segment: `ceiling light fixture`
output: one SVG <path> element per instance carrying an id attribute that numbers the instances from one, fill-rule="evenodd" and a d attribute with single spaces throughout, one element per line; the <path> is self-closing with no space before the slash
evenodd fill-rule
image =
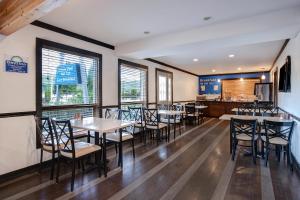
<path id="1" fill-rule="evenodd" d="M 240 78 L 240 81 L 244 81 L 244 78 Z"/>
<path id="2" fill-rule="evenodd" d="M 150 34 L 150 31 L 144 31 L 145 36 L 146 35 Z"/>
<path id="3" fill-rule="evenodd" d="M 205 21 L 207 21 L 211 19 L 213 17 L 209 16 L 207 16 L 202 19 Z"/>
<path id="4" fill-rule="evenodd" d="M 240 67 L 238 68 L 236 69 L 240 71 L 243 69 Z"/>
<path id="5" fill-rule="evenodd" d="M 212 71 L 213 73 L 217 71 L 215 70 L 214 68 Z"/>
<path id="6" fill-rule="evenodd" d="M 218 78 L 217 82 L 221 82 L 220 78 L 219 80 Z"/>
<path id="7" fill-rule="evenodd" d="M 230 58 L 234 58 L 236 56 L 233 54 L 229 54 L 228 57 Z"/>
<path id="8" fill-rule="evenodd" d="M 194 62 L 198 62 L 200 60 L 196 58 L 193 59 Z"/>
<path id="9" fill-rule="evenodd" d="M 264 76 L 264 70 L 263 72 L 263 73 L 261 77 L 262 80 L 265 80 L 266 78 L 265 74 Z M 261 68 L 263 71 L 264 69 L 265 68 Z"/>

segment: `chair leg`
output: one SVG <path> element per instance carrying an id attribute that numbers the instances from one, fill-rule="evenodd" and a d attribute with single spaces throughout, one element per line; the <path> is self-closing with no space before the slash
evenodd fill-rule
<path id="1" fill-rule="evenodd" d="M 87 142 L 90 143 L 90 131 L 88 131 Z"/>
<path id="2" fill-rule="evenodd" d="M 52 161 L 51 166 L 50 180 L 53 180 L 55 165 L 55 152 L 52 152 L 52 160 L 51 163 Z"/>
<path id="3" fill-rule="evenodd" d="M 264 159 L 265 158 L 265 154 L 264 143 L 265 142 L 261 141 L 261 150 L 262 158 Z"/>
<path id="4" fill-rule="evenodd" d="M 175 122 L 173 127 L 174 129 L 174 141 L 176 137 L 176 124 Z"/>
<path id="5" fill-rule="evenodd" d="M 157 139 L 156 137 L 157 142 L 157 146 L 159 144 L 160 136 L 160 129 L 156 130 L 157 134 L 156 135 Z"/>
<path id="6" fill-rule="evenodd" d="M 101 177 L 101 165 L 102 155 L 101 157 L 102 153 L 101 150 L 97 152 L 96 151 L 95 156 L 98 156 L 99 158 L 97 164 L 98 172 L 98 176 Z"/>
<path id="7" fill-rule="evenodd" d="M 118 153 L 118 144 L 116 142 L 115 145 L 114 144 L 115 147 L 115 151 L 117 155 Z"/>
<path id="8" fill-rule="evenodd" d="M 237 141 L 233 140 L 232 143 L 232 161 L 234 161 L 235 157 Z"/>
<path id="9" fill-rule="evenodd" d="M 133 138 L 131 142 L 132 144 L 132 150 L 133 156 L 135 159 L 135 149 L 134 144 L 134 140 Z"/>
<path id="10" fill-rule="evenodd" d="M 82 171 L 85 172 L 84 159 L 81 159 L 81 161 Z"/>
<path id="11" fill-rule="evenodd" d="M 41 148 L 40 161 L 40 167 L 39 172 L 40 174 L 42 170 L 43 156 L 43 148 Z"/>
<path id="12" fill-rule="evenodd" d="M 179 134 L 181 135 L 182 134 L 182 130 L 181 129 L 183 125 L 183 121 L 179 123 Z"/>
<path id="13" fill-rule="evenodd" d="M 266 149 L 265 162 L 265 163 L 266 168 L 268 164 L 269 150 L 269 146 L 270 145 L 266 144 Z"/>
<path id="14" fill-rule="evenodd" d="M 75 190 L 74 189 L 75 174 L 76 159 L 73 159 L 72 162 L 72 171 L 71 186 L 71 191 Z"/>
<path id="15" fill-rule="evenodd" d="M 58 153 L 57 161 L 57 165 L 56 178 L 56 183 L 60 182 L 59 181 L 60 165 L 60 156 Z"/>
<path id="16" fill-rule="evenodd" d="M 257 147 L 257 143 L 258 142 L 254 141 L 252 143 L 252 149 L 253 163 L 256 164 L 256 154 L 257 150 L 255 149 L 257 149 L 256 145 Z"/>

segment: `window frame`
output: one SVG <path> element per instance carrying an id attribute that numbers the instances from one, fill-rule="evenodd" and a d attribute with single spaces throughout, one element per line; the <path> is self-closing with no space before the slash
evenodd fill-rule
<path id="1" fill-rule="evenodd" d="M 174 85 L 173 76 L 173 72 L 165 70 L 158 68 L 156 68 L 155 71 L 155 88 L 156 102 L 156 106 L 158 105 L 159 101 L 159 96 L 158 91 L 159 93 L 158 88 L 159 90 L 158 82 L 158 78 L 159 72 L 166 73 L 171 75 L 171 104 L 173 104 L 174 100 L 173 102 L 173 97 L 174 93 L 172 92 L 174 92 L 173 87 L 174 89 L 173 83 Z M 168 100 L 168 95 L 167 98 Z"/>
<path id="2" fill-rule="evenodd" d="M 82 49 L 70 46 L 39 38 L 36 38 L 36 116 L 41 117 L 43 111 L 64 110 L 82 108 L 93 108 L 94 111 L 93 116 L 102 116 L 102 55 L 97 53 Z M 97 58 L 98 60 L 98 74 L 97 89 L 98 87 L 97 95 L 98 103 L 94 104 L 80 104 L 72 105 L 74 104 L 69 105 L 47 106 L 43 107 L 42 104 L 42 48 L 46 48 L 69 53 L 76 55 Z"/>
<path id="3" fill-rule="evenodd" d="M 122 105 L 121 100 L 121 65 L 123 64 L 128 66 L 129 67 L 133 66 L 131 67 L 135 68 L 142 69 L 146 71 L 146 81 L 145 79 L 146 85 L 146 107 L 148 107 L 149 103 L 149 86 L 148 82 L 149 78 L 148 76 L 149 76 L 148 66 L 147 66 L 140 64 L 136 63 L 121 59 L 118 59 L 118 107 L 120 110 Z M 131 103 L 127 103 L 130 104 L 141 104 L 139 103 L 133 102 Z"/>

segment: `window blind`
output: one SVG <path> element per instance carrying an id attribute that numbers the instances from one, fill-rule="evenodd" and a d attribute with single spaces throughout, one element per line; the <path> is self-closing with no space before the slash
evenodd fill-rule
<path id="1" fill-rule="evenodd" d="M 52 117 L 59 119 L 70 119 L 74 117 L 75 113 L 80 113 L 84 116 L 93 116 L 94 110 L 93 105 L 97 105 L 99 102 L 98 95 L 99 75 L 98 68 L 99 62 L 98 58 L 91 57 L 61 50 L 49 48 L 42 48 L 42 104 L 43 116 Z M 63 107 L 68 105 L 74 105 L 73 109 L 66 109 Z M 90 107 L 79 108 L 81 105 L 90 105 Z M 55 106 L 55 110 L 48 109 Z M 78 108 L 76 108 L 77 104 Z"/>
<path id="2" fill-rule="evenodd" d="M 120 98 L 121 108 L 125 109 L 129 106 L 146 106 L 147 102 L 147 82 L 146 84 L 147 78 L 147 70 L 142 68 L 138 68 L 134 66 L 124 65 L 126 64 L 121 64 L 120 71 L 120 87 L 121 91 Z"/>

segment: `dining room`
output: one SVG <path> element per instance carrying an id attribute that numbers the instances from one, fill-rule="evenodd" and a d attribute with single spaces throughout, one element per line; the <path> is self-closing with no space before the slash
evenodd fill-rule
<path id="1" fill-rule="evenodd" d="M 298 104 L 300 93 L 297 87 L 300 82 L 300 0 L 256 0 L 244 2 L 235 0 L 221 1 L 192 0 L 184 1 L 91 0 L 87 1 L 73 0 L 42 0 L 38 1 L 20 0 L 0 0 L 0 199 L 205 199 L 210 200 L 253 199 L 300 199 L 300 108 Z"/>

